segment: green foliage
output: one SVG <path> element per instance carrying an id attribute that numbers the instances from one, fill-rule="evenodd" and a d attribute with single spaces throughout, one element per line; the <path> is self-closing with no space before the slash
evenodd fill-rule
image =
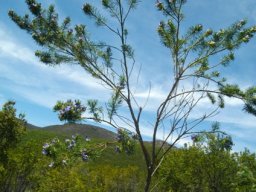
<path id="1" fill-rule="evenodd" d="M 242 44 L 247 43 L 254 35 L 256 31 L 256 26 L 246 27 L 247 21 L 243 20 L 236 22 L 226 29 L 221 29 L 215 32 L 211 29 L 204 30 L 203 26 L 199 24 L 190 27 L 188 31 L 183 35 L 180 29 L 180 25 L 184 18 L 181 7 L 187 2 L 184 0 L 177 0 L 173 1 L 165 1 L 163 2 L 157 1 L 156 7 L 167 17 L 166 21 L 161 21 L 158 30 L 159 35 L 163 44 L 171 51 L 174 65 L 174 74 L 176 78 L 181 78 L 185 76 L 201 78 L 206 79 L 213 83 L 216 83 L 219 87 L 219 91 L 205 91 L 208 97 L 213 104 L 216 104 L 213 93 L 218 96 L 219 101 L 218 104 L 221 109 L 225 106 L 224 102 L 223 95 L 242 99 L 245 103 L 244 109 L 249 113 L 255 115 L 255 98 L 254 94 L 246 94 L 247 92 L 240 89 L 238 85 L 222 84 L 226 81 L 221 76 L 220 70 L 216 67 L 224 66 L 222 67 L 227 67 L 229 63 L 233 61 L 235 57 L 234 51 L 239 48 Z M 222 58 L 218 64 L 212 64 L 208 61 L 212 56 L 220 53 L 222 52 L 221 56 Z M 186 62 L 187 56 L 191 53 L 193 53 L 192 57 L 194 57 L 191 62 Z M 185 74 L 189 71 L 189 75 Z M 251 89 L 256 89 L 252 87 Z"/>
<path id="2" fill-rule="evenodd" d="M 255 87 L 252 87 L 248 88 L 245 92 L 245 102 L 246 100 L 245 104 L 246 103 L 244 107 L 244 110 L 249 113 L 255 115 L 256 115 L 256 89 Z"/>
<path id="3" fill-rule="evenodd" d="M 134 167 L 129 166 L 125 168 L 114 167 L 110 165 L 97 166 L 93 168 L 86 168 L 80 164 L 77 164 L 77 166 L 69 169 L 66 168 L 49 170 L 44 176 L 41 181 L 36 191 L 42 192 L 53 191 L 63 191 L 63 189 L 70 191 L 102 192 L 115 191 L 140 191 L 142 188 L 142 183 L 140 183 L 140 175 L 138 169 Z"/>
<path id="4" fill-rule="evenodd" d="M 237 190 L 238 191 L 244 192 L 249 191 L 256 191 L 256 154 L 254 153 L 249 153 L 251 152 L 247 149 L 245 149 L 245 150 L 236 155 L 239 167 L 239 171 L 237 173 L 237 177 L 235 182 Z"/>
<path id="5" fill-rule="evenodd" d="M 40 181 L 39 185 L 33 190 L 39 192 L 59 191 L 64 191 L 62 190 L 68 191 L 72 191 L 76 192 L 83 191 L 87 191 L 86 186 L 82 180 L 81 176 L 78 171 L 75 170 L 70 168 L 61 167 L 54 169 L 52 169 L 48 170 L 43 176 Z"/>
<path id="6" fill-rule="evenodd" d="M 8 150 L 8 165 L 0 170 L 0 191 L 15 191 L 19 190 L 32 191 L 63 191 L 63 189 L 70 191 L 108 191 L 115 190 L 117 188 L 122 191 L 140 191 L 143 184 L 143 175 L 140 168 L 137 167 L 139 161 L 143 160 L 140 153 L 138 157 L 133 156 L 127 159 L 128 156 L 124 154 L 116 154 L 113 149 L 109 148 L 103 151 L 99 159 L 95 158 L 104 147 L 104 145 L 100 145 L 101 142 L 92 140 L 83 142 L 81 137 L 75 137 L 71 139 L 76 140 L 76 146 L 74 146 L 73 150 L 67 149 L 72 140 L 68 141 L 69 140 L 61 141 L 67 136 L 60 133 L 55 133 L 42 130 L 29 130 L 27 134 L 21 137 L 21 142 L 16 147 Z M 47 140 L 52 149 L 47 150 L 49 153 L 56 154 L 55 162 L 53 167 L 49 166 L 53 159 L 51 156 L 42 154 L 42 148 Z M 89 160 L 83 161 L 81 152 L 78 148 L 84 149 L 85 146 L 89 149 L 94 150 L 94 155 L 88 153 Z M 72 160 L 67 158 L 77 153 L 77 157 Z M 62 161 L 65 156 L 67 160 L 65 166 Z M 122 160 L 124 158 L 124 163 L 120 163 L 120 155 Z M 135 164 L 134 158 L 138 160 Z M 58 141 L 56 138 L 57 137 L 61 138 Z M 107 161 L 103 162 L 106 157 Z M 49 138 L 55 138 L 51 140 L 50 141 Z"/>
<path id="7" fill-rule="evenodd" d="M 113 118 L 113 116 L 117 114 L 117 110 L 120 106 L 122 104 L 122 100 L 120 90 L 115 90 L 112 96 L 107 105 L 107 109 L 109 118 L 111 121 Z"/>
<path id="8" fill-rule="evenodd" d="M 213 133 L 203 133 L 192 137 L 193 145 L 172 151 L 163 162 L 162 165 L 158 171 L 158 178 L 161 182 L 158 187 L 158 191 L 178 191 L 213 192 L 217 191 L 238 192 L 255 191 L 256 161 L 256 156 L 247 150 L 239 153 L 232 153 L 231 148 L 233 144 L 231 137 L 220 131 L 218 124 L 213 124 Z"/>
<path id="9" fill-rule="evenodd" d="M 210 132 L 201 133 L 198 135 L 196 135 L 197 138 L 201 138 L 196 140 L 192 138 L 193 142 L 197 145 L 207 153 L 209 153 L 219 151 L 231 151 L 233 145 L 234 145 L 231 137 L 224 132 L 222 132 L 221 133 L 219 125 L 220 126 L 218 122 L 217 122 L 212 125 L 212 131 Z M 206 143 L 206 147 L 205 145 Z"/>
<path id="10" fill-rule="evenodd" d="M 138 150 L 130 156 L 123 154 L 116 154 L 113 149 L 108 148 L 102 152 L 101 156 L 93 161 L 86 161 L 86 163 L 82 160 L 81 151 L 78 150 L 78 157 L 72 164 L 63 165 L 61 161 L 61 155 L 58 155 L 59 159 L 59 166 L 49 167 L 52 159 L 42 154 L 42 147 L 46 140 L 50 145 L 52 141 L 48 139 L 59 137 L 59 144 L 55 146 L 55 153 L 60 152 L 68 156 L 72 152 L 67 150 L 68 142 L 61 142 L 67 136 L 57 132 L 49 132 L 45 130 L 33 130 L 22 136 L 19 145 L 8 150 L 8 164 L 0 170 L 0 186 L 1 191 L 12 191 L 24 189 L 26 191 L 62 191 L 64 190 L 71 191 L 143 191 L 145 173 L 144 168 L 142 152 Z M 193 136 L 194 144 L 186 148 L 173 149 L 170 154 L 166 156 L 157 173 L 153 184 L 157 184 L 154 191 L 208 192 L 219 191 L 235 192 L 255 191 L 256 165 L 256 156 L 247 150 L 240 153 L 232 153 L 229 147 L 225 147 L 225 138 L 230 138 L 226 135 L 221 133 L 216 123 L 212 129 L 218 133 L 205 133 Z M 91 145 L 98 146 L 99 142 L 91 139 Z M 58 148 L 62 143 L 65 149 Z M 136 148 L 140 147 L 135 143 Z M 93 146 L 86 146 L 91 149 Z M 57 143 L 56 138 L 53 143 Z"/>
<path id="11" fill-rule="evenodd" d="M 141 181 L 141 176 L 139 171 L 137 167 L 129 166 L 124 168 L 109 166 L 111 165 L 104 165 L 100 166 L 97 166 L 94 168 L 88 170 L 87 174 L 83 174 L 84 181 L 87 191 L 107 192 L 110 191 L 122 191 L 126 192 L 131 191 L 141 191 L 143 186 L 143 184 Z"/>
<path id="12" fill-rule="evenodd" d="M 87 103 L 89 113 L 92 114 L 93 117 L 95 121 L 99 122 L 102 119 L 103 111 L 102 107 L 98 106 L 98 101 L 96 100 L 88 100 Z"/>
<path id="13" fill-rule="evenodd" d="M 207 96 L 213 105 L 214 104 L 216 103 L 216 100 L 213 94 L 209 93 L 207 93 Z"/>
<path id="14" fill-rule="evenodd" d="M 117 152 L 121 152 L 123 151 L 128 154 L 133 154 L 135 149 L 136 139 L 137 139 L 135 134 L 134 136 L 134 133 L 128 131 L 124 129 L 121 128 L 119 129 L 118 130 L 117 140 L 120 144 L 120 146 L 116 146 L 116 150 Z"/>
<path id="15" fill-rule="evenodd" d="M 237 95 L 238 96 L 243 96 L 243 94 L 239 88 L 238 85 L 232 85 L 228 84 L 220 88 L 220 90 L 222 93 L 223 94 L 229 97 Z"/>
<path id="16" fill-rule="evenodd" d="M 119 41 L 119 45 L 110 45 L 104 42 L 95 42 L 91 40 L 88 34 L 87 26 L 83 24 L 72 26 L 69 16 L 61 22 L 52 4 L 46 10 L 35 0 L 26 0 L 31 15 L 20 16 L 13 11 L 9 11 L 10 18 L 22 29 L 28 32 L 32 37 L 43 49 L 35 52 L 42 62 L 49 65 L 55 65 L 63 63 L 73 63 L 78 64 L 88 73 L 112 91 L 111 99 L 105 104 L 105 111 L 99 104 L 97 100 L 88 100 L 88 105 L 90 117 L 84 118 L 106 123 L 117 129 L 119 135 L 120 149 L 129 153 L 133 151 L 135 143 L 130 133 L 126 130 L 121 129 L 116 120 L 124 122 L 135 129 L 145 159 L 148 176 L 145 191 L 149 191 L 152 176 L 158 167 L 158 162 L 162 159 L 161 154 L 166 155 L 175 144 L 171 144 L 165 154 L 164 147 L 168 138 L 157 153 L 156 146 L 156 137 L 160 128 L 165 127 L 166 122 L 170 122 L 171 130 L 167 136 L 171 138 L 174 132 L 178 133 L 178 140 L 188 135 L 194 127 L 211 115 L 205 115 L 195 120 L 193 125 L 189 121 L 190 115 L 201 99 L 207 96 L 212 104 L 216 104 L 222 109 L 225 105 L 224 96 L 241 99 L 245 104 L 244 110 L 256 116 L 256 101 L 255 97 L 256 89 L 252 87 L 244 91 L 237 86 L 226 83 L 226 79 L 222 77 L 221 67 L 225 67 L 235 59 L 234 51 L 242 45 L 249 42 L 256 32 L 256 26 L 246 27 L 247 21 L 243 20 L 236 22 L 229 27 L 218 31 L 206 29 L 200 24 L 192 26 L 185 32 L 181 25 L 184 17 L 182 10 L 187 0 L 166 0 L 162 2 L 157 1 L 156 7 L 165 15 L 165 20 L 161 21 L 157 30 L 162 43 L 171 53 L 173 68 L 173 81 L 170 85 L 171 88 L 165 100 L 159 105 L 153 125 L 153 143 L 151 149 L 147 148 L 143 139 L 140 126 L 143 109 L 136 101 L 131 78 L 135 63 L 134 50 L 127 42 L 128 34 L 126 27 L 126 20 L 131 10 L 136 7 L 138 1 L 134 0 L 121 1 L 105 0 L 101 1 L 106 14 L 102 15 L 101 10 L 86 2 L 82 8 L 83 12 L 88 16 L 99 26 L 106 27 Z M 206 148 L 200 148 L 208 158 L 218 161 L 222 157 L 224 158 L 229 155 L 232 145 L 232 139 L 222 135 L 207 134 L 199 136 L 205 139 Z M 71 122 L 81 120 L 81 115 L 85 108 L 74 107 L 74 103 L 70 100 L 65 103 L 58 102 L 53 110 L 59 111 L 59 119 Z M 229 186 L 219 180 L 204 181 L 211 188 L 221 188 L 225 191 Z M 178 89 L 184 79 L 194 82 L 191 88 Z M 118 109 L 123 105 L 127 105 L 123 109 L 130 115 L 126 117 L 119 114 Z M 224 165 L 220 163 L 215 176 L 225 169 Z M 218 55 L 222 58 L 216 63 L 212 63 L 212 57 Z M 52 144 L 47 152 L 54 154 L 55 143 L 52 150 Z M 63 150 L 61 142 L 57 142 L 56 146 Z M 87 151 L 80 152 L 87 156 Z M 197 98 L 198 92 L 202 97 Z M 107 22 L 110 17 L 111 22 Z M 200 190 L 196 188 L 192 190 Z"/>
<path id="17" fill-rule="evenodd" d="M 21 135 L 25 133 L 26 128 L 25 127 L 26 122 L 23 114 L 20 114 L 18 118 L 16 115 L 16 110 L 14 106 L 16 102 L 12 101 L 7 101 L 3 106 L 1 111 L 0 112 L 0 164 L 6 162 L 8 157 L 7 155 L 7 151 L 8 149 L 13 147 L 19 142 Z"/>
<path id="18" fill-rule="evenodd" d="M 222 133 L 205 133 L 193 137 L 193 145 L 187 148 L 178 149 L 171 152 L 164 161 L 159 171 L 159 179 L 163 179 L 160 189 L 164 191 L 193 191 L 198 192 L 231 191 L 235 191 L 236 185 L 237 174 L 239 170 L 238 164 L 234 155 L 230 151 L 233 144 L 231 138 Z"/>
<path id="19" fill-rule="evenodd" d="M 58 101 L 54 107 L 54 109 L 53 107 L 54 112 L 58 112 L 58 116 L 61 122 L 62 121 L 66 121 L 69 123 L 74 123 L 78 121 L 82 120 L 82 113 L 84 113 L 86 109 L 85 106 L 82 105 L 80 100 L 74 100 L 76 101 L 68 100 L 66 102 Z"/>
<path id="20" fill-rule="evenodd" d="M 206 192 L 207 184 L 205 180 L 205 174 L 204 174 L 206 170 L 202 167 L 204 153 L 195 147 L 191 147 L 188 149 L 176 149 L 171 152 L 163 162 L 159 170 L 158 171 L 158 175 L 157 177 L 160 182 L 161 180 L 158 191 L 162 191 L 193 192 L 199 191 Z"/>
<path id="21" fill-rule="evenodd" d="M 42 156 L 40 152 L 40 146 L 37 140 L 31 140 L 27 142 L 22 142 L 16 147 L 12 149 L 8 150 L 8 162 L 5 168 L 6 172 L 1 175 L 2 176 L 0 184 L 0 191 L 25 191 L 29 189 L 32 189 L 37 186 L 42 173 L 46 171 L 45 165 L 47 162 Z"/>
<path id="22" fill-rule="evenodd" d="M 75 163 L 81 161 L 87 162 L 87 161 L 95 159 L 100 153 L 102 149 L 104 149 L 106 144 L 98 144 L 93 142 L 88 138 L 82 138 L 81 136 L 77 135 L 72 135 L 72 139 L 67 139 L 67 138 L 63 141 L 57 138 L 55 138 L 48 142 L 44 143 L 43 147 L 42 148 L 42 154 L 47 156 L 50 158 L 49 167 L 57 167 L 61 166 L 63 167 L 67 166 L 71 166 Z"/>

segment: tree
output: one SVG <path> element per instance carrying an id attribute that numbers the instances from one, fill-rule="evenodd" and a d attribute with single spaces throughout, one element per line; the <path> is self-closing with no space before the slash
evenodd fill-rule
<path id="1" fill-rule="evenodd" d="M 58 112 L 59 113 L 58 116 L 61 122 L 62 121 L 66 121 L 69 123 L 74 123 L 82 120 L 82 113 L 86 111 L 86 108 L 82 105 L 80 100 L 74 100 L 76 101 L 68 100 L 65 102 L 58 101 L 54 107 L 54 109 L 53 107 L 54 112 Z"/>
<path id="2" fill-rule="evenodd" d="M 41 4 L 34 0 L 25 0 L 32 15 L 20 16 L 13 11 L 8 12 L 11 19 L 22 29 L 28 32 L 32 37 L 43 49 L 35 53 L 44 64 L 51 65 L 58 65 L 62 63 L 78 64 L 90 75 L 101 82 L 105 86 L 113 91 L 109 101 L 101 107 L 97 101 L 87 103 L 90 114 L 85 118 L 107 123 L 117 129 L 121 127 L 120 122 L 124 123 L 135 132 L 144 155 L 147 172 L 145 191 L 150 190 L 152 178 L 165 156 L 179 140 L 193 133 L 195 127 L 207 118 L 215 114 L 218 108 L 224 108 L 224 97 L 234 97 L 242 100 L 245 104 L 244 110 L 255 115 L 256 109 L 255 86 L 243 91 L 236 85 L 229 84 L 221 75 L 220 68 L 225 67 L 234 59 L 234 51 L 243 44 L 250 41 L 256 31 L 256 26 L 246 27 L 246 21 L 242 20 L 225 29 L 215 32 L 210 29 L 204 30 L 202 25 L 191 26 L 187 31 L 180 30 L 184 19 L 182 9 L 187 0 L 164 0 L 164 2 L 157 1 L 156 7 L 165 15 L 165 20 L 161 21 L 157 30 L 163 44 L 171 53 L 173 70 L 171 72 L 173 76 L 168 93 L 160 105 L 155 109 L 156 113 L 155 119 L 151 121 L 153 133 L 151 148 L 147 148 L 143 139 L 141 129 L 141 118 L 145 108 L 138 103 L 134 94 L 135 90 L 133 84 L 134 67 L 136 63 L 133 49 L 128 43 L 128 30 L 125 26 L 131 12 L 138 4 L 138 0 L 101 0 L 105 12 L 101 13 L 97 8 L 88 3 L 84 4 L 82 9 L 85 14 L 95 21 L 97 25 L 105 28 L 110 31 L 119 42 L 119 45 L 93 41 L 89 36 L 85 24 L 72 26 L 70 17 L 65 18 L 61 23 L 52 4 L 48 9 L 44 9 Z M 207 97 L 217 109 L 191 120 L 191 115 L 201 100 Z M 157 133 L 166 127 L 166 133 L 162 144 L 157 148 Z M 217 55 L 223 58 L 217 63 L 212 63 L 211 58 Z M 183 89 L 183 83 L 192 82 L 190 87 Z M 112 21 L 110 26 L 107 18 Z M 125 115 L 119 110 L 120 106 Z M 169 147 L 165 148 L 167 142 Z"/>
<path id="3" fill-rule="evenodd" d="M 20 114 L 17 118 L 16 114 L 15 103 L 14 101 L 7 101 L 3 106 L 1 111 L 0 112 L 0 190 L 3 191 L 8 191 L 9 187 L 7 184 L 8 178 L 7 176 L 9 172 L 8 167 L 10 156 L 8 153 L 9 151 L 10 150 L 16 147 L 20 140 L 22 135 L 25 133 L 26 129 L 25 125 L 26 123 L 25 119 L 23 114 Z"/>
<path id="4" fill-rule="evenodd" d="M 238 162 L 239 170 L 237 173 L 236 183 L 237 191 L 245 192 L 248 191 L 256 191 L 256 167 L 256 154 L 254 153 L 249 153 L 251 152 L 247 149 L 243 150 L 245 151 L 238 153 L 240 154 L 236 154 L 236 157 Z"/>
<path id="5" fill-rule="evenodd" d="M 0 112 L 0 165 L 1 163 L 5 164 L 7 162 L 8 158 L 7 151 L 18 143 L 22 134 L 24 134 L 26 129 L 25 124 L 26 122 L 23 114 L 20 114 L 19 117 L 16 117 L 16 111 L 15 106 L 14 108 L 15 102 L 13 101 L 7 101 L 3 106 L 1 111 Z"/>
<path id="6" fill-rule="evenodd" d="M 213 133 L 202 133 L 198 136 L 202 138 L 196 141 L 200 148 L 205 153 L 202 166 L 204 167 L 205 175 L 207 182 L 209 191 L 215 192 L 222 191 L 234 191 L 233 181 L 234 182 L 237 170 L 237 163 L 234 157 L 231 152 L 232 146 L 233 148 L 233 143 L 232 138 L 225 133 L 219 130 L 219 123 L 215 123 L 212 127 Z"/>
<path id="7" fill-rule="evenodd" d="M 201 133 L 192 137 L 193 145 L 172 151 L 165 159 L 162 165 L 158 171 L 158 176 L 160 181 L 159 186 L 164 191 L 180 191 L 184 192 L 186 191 L 205 192 L 236 191 L 237 186 L 242 177 L 237 178 L 237 174 L 239 171 L 237 159 L 235 155 L 231 153 L 231 151 L 233 144 L 230 136 L 219 130 L 218 134 L 217 132 L 208 133 L 210 132 Z M 218 124 L 214 124 L 213 128 L 218 130 Z"/>

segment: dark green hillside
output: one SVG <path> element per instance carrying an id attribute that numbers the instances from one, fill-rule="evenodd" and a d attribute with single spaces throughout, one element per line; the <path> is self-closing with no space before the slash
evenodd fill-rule
<path id="1" fill-rule="evenodd" d="M 11 186 L 19 188 L 22 186 L 32 191 L 42 192 L 51 191 L 88 191 L 142 191 L 145 183 L 146 172 L 144 158 L 138 143 L 134 153 L 130 155 L 123 153 L 117 153 L 115 150 L 115 134 L 99 127 L 77 124 L 57 125 L 41 128 L 28 124 L 27 131 L 22 137 L 18 145 L 8 151 L 8 164 L 1 170 L 6 170 L 6 172 L 2 171 L 3 178 L 7 178 L 7 183 L 0 180 L 0 187 L 7 187 L 11 191 L 18 191 Z M 249 191 L 255 191 L 255 154 L 252 154 L 248 151 L 233 154 L 228 150 L 215 147 L 221 147 L 225 138 L 218 137 L 213 133 L 209 137 L 210 141 L 206 140 L 203 145 L 196 145 L 186 148 L 180 148 L 172 150 L 168 156 L 164 160 L 160 168 L 156 173 L 153 182 L 158 184 L 154 191 L 215 191 L 207 189 L 214 188 L 213 184 L 227 192 L 238 191 L 244 192 Z M 90 144 L 112 143 L 96 158 L 89 158 L 89 161 L 82 161 L 78 156 L 76 162 L 67 166 L 63 166 L 52 168 L 48 166 L 53 160 L 42 154 L 42 148 L 45 143 L 57 137 L 61 140 L 68 138 L 73 134 L 85 135 L 91 138 Z M 145 144 L 149 148 L 152 143 L 147 141 Z M 158 141 L 156 145 L 161 146 L 163 141 Z M 211 175 L 218 175 L 213 181 Z"/>
<path id="2" fill-rule="evenodd" d="M 76 134 L 82 135 L 83 136 L 87 136 L 90 138 L 100 139 L 109 140 L 113 140 L 116 138 L 116 134 L 103 128 L 98 127 L 96 126 L 85 124 L 66 124 L 62 125 L 53 125 L 41 128 L 42 131 L 51 132 L 52 132 L 57 135 L 70 136 Z M 39 128 L 39 127 L 29 124 L 28 129 L 34 129 Z"/>
<path id="3" fill-rule="evenodd" d="M 41 128 L 30 124 L 28 124 L 28 131 L 26 137 L 23 138 L 26 140 L 32 140 L 45 141 L 53 138 L 57 136 L 57 137 L 64 138 L 72 136 L 70 135 L 78 134 L 82 136 L 87 136 L 91 138 L 91 142 L 114 142 L 116 138 L 116 133 L 110 131 L 96 126 L 83 124 L 75 124 L 53 125 Z M 107 164 L 111 165 L 116 166 L 126 167 L 128 165 L 142 167 L 140 168 L 144 169 L 144 158 L 142 153 L 141 153 L 139 145 L 136 146 L 135 154 L 129 155 L 122 153 L 120 154 L 115 152 L 114 147 L 115 149 L 115 144 L 110 147 L 104 150 L 104 151 L 100 157 L 96 159 L 96 161 L 92 163 L 93 165 L 100 164 L 100 165 Z M 146 145 L 150 145 L 149 141 Z"/>
<path id="4" fill-rule="evenodd" d="M 29 123 L 27 123 L 26 126 L 28 130 L 40 129 L 41 127 L 36 126 Z"/>

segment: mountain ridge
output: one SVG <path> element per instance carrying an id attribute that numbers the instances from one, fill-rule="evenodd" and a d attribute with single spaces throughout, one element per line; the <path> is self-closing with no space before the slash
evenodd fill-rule
<path id="1" fill-rule="evenodd" d="M 27 122 L 27 126 L 26 126 L 28 130 L 36 130 L 47 131 L 52 132 L 58 134 L 70 136 L 70 135 L 74 135 L 78 134 L 84 137 L 94 138 L 99 139 L 113 140 L 116 138 L 117 134 L 111 131 L 101 127 L 88 124 L 71 124 L 55 125 L 51 125 L 43 127 L 36 126 L 32 124 L 28 123 Z"/>

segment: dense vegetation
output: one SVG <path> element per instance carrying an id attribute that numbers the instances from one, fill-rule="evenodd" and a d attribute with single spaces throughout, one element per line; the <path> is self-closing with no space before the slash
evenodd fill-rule
<path id="1" fill-rule="evenodd" d="M 166 94 L 153 110 L 155 115 L 147 119 L 145 107 L 151 92 L 151 86 L 148 87 L 149 95 L 141 103 L 136 95 L 137 88 L 142 85 L 139 81 L 141 67 L 135 56 L 133 48 L 130 44 L 127 21 L 129 16 L 139 3 L 139 0 L 101 0 L 101 9 L 97 4 L 85 3 L 82 8 L 83 13 L 100 27 L 111 32 L 113 36 L 102 35 L 102 39 L 92 39 L 89 34 L 90 29 L 84 24 L 74 25 L 70 17 L 63 18 L 59 16 L 55 7 L 51 4 L 47 9 L 35 0 L 25 0 L 30 13 L 23 15 L 13 10 L 8 12 L 11 19 L 21 29 L 27 32 L 39 46 L 39 50 L 35 51 L 35 55 L 46 65 L 54 66 L 66 63 L 79 65 L 85 72 L 111 92 L 110 100 L 101 102 L 94 98 L 87 100 L 86 106 L 77 100 L 58 101 L 54 108 L 60 120 L 67 122 L 65 135 L 57 126 L 43 130 L 30 130 L 24 135 L 24 122 L 22 116 L 17 119 L 13 103 L 7 103 L 2 110 L 1 116 L 1 185 L 2 191 L 139 191 L 211 191 L 215 192 L 228 191 L 255 191 L 255 176 L 254 171 L 255 155 L 246 150 L 241 153 L 232 153 L 232 138 L 219 130 L 218 124 L 213 125 L 212 131 L 206 133 L 207 127 L 201 130 L 195 129 L 200 123 L 215 115 L 218 110 L 225 107 L 225 97 L 240 99 L 244 104 L 244 111 L 256 116 L 256 87 L 252 86 L 242 89 L 231 81 L 226 80 L 224 70 L 234 59 L 236 50 L 251 40 L 256 32 L 256 26 L 247 26 L 247 20 L 241 20 L 224 29 L 217 31 L 206 29 L 200 24 L 193 25 L 189 27 L 183 26 L 184 17 L 183 10 L 187 0 L 165 0 L 156 2 L 156 7 L 164 16 L 157 29 L 162 44 L 169 52 L 168 56 L 171 62 L 170 79 L 163 78 L 163 82 L 168 82 Z M 116 139 L 108 138 L 95 138 L 91 135 L 68 134 L 70 126 L 79 128 L 77 124 L 83 120 L 92 120 L 98 123 L 104 123 L 116 129 Z M 207 98 L 212 108 L 195 117 L 194 113 Z M 144 137 L 143 130 L 143 122 L 148 121 L 152 142 L 147 142 Z M 192 135 L 192 143 L 176 149 L 176 144 L 181 140 Z M 158 135 L 164 132 L 162 141 L 158 141 Z M 160 61 L 153 61 L 157 66 Z M 116 41 L 110 42 L 113 37 Z"/>
<path id="2" fill-rule="evenodd" d="M 2 156 L 0 167 L 0 187 L 1 191 L 81 191 L 143 191 L 146 173 L 144 166 L 143 155 L 138 145 L 136 144 L 134 153 L 129 155 L 125 153 L 118 153 L 111 147 L 106 149 L 99 157 L 85 161 L 77 159 L 74 163 L 70 163 L 53 167 L 50 164 L 52 159 L 42 154 L 43 145 L 48 141 L 57 137 L 61 140 L 67 138 L 71 134 L 80 133 L 83 138 L 87 138 L 84 131 L 85 128 L 87 136 L 95 136 L 95 130 L 102 133 L 102 138 L 92 137 L 90 142 L 96 144 L 105 141 L 114 141 L 113 137 L 116 133 L 111 133 L 103 129 L 85 125 L 77 124 L 68 124 L 61 126 L 54 126 L 41 129 L 28 125 L 26 133 L 23 119 L 17 118 L 15 112 L 14 103 L 8 102 L 0 112 L 1 121 L 1 133 L 5 133 L 8 131 L 13 134 L 1 134 L 1 149 L 4 148 L 5 156 Z M 214 133 L 203 133 L 193 136 L 190 144 L 183 147 L 173 149 L 163 161 L 161 166 L 157 172 L 153 184 L 153 191 L 174 191 L 181 192 L 188 191 L 203 192 L 240 191 L 238 192 L 256 191 L 256 155 L 246 150 L 239 153 L 235 153 L 231 151 L 233 143 L 231 138 L 227 135 L 219 130 L 218 123 L 213 126 Z M 11 138 L 18 138 L 10 145 L 6 146 L 5 141 Z M 66 131 L 70 126 L 74 128 L 73 132 Z"/>

